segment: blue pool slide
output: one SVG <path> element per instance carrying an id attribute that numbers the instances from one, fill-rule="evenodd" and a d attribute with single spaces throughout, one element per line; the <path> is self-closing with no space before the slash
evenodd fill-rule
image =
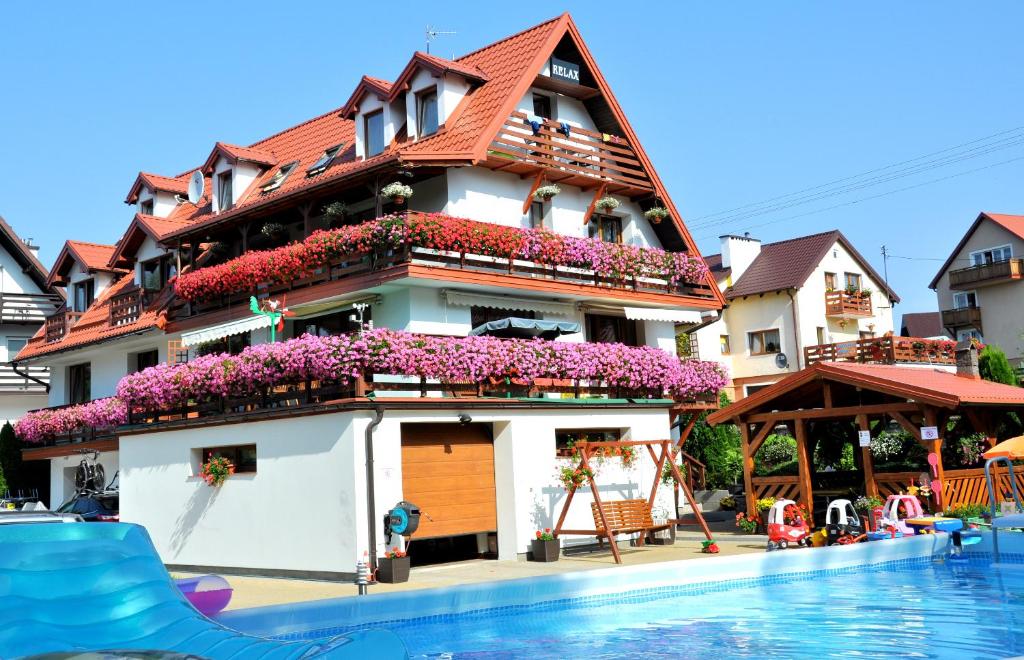
<path id="1" fill-rule="evenodd" d="M 137 525 L 118 523 L 23 523 L 0 525 L 0 658 L 16 658 L 51 652 L 111 650 L 149 650 L 172 651 L 211 659 L 294 658 L 407 658 L 404 644 L 391 632 L 380 630 L 351 633 L 324 642 L 281 642 L 238 633 L 208 619 L 192 607 L 174 585 L 145 530 Z"/>

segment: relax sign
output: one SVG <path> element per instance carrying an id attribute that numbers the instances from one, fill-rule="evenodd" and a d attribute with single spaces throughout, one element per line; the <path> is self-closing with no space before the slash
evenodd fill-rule
<path id="1" fill-rule="evenodd" d="M 577 64 L 561 60 L 555 57 L 550 57 L 550 77 L 558 79 L 576 84 L 580 84 L 580 66 Z"/>

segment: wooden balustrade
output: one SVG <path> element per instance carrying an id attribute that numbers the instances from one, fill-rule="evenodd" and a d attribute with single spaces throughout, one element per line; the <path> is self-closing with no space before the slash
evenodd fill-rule
<path id="1" fill-rule="evenodd" d="M 84 313 L 70 310 L 65 308 L 50 316 L 45 318 L 44 329 L 45 343 L 50 343 L 62 339 L 69 329 L 74 326 Z"/>
<path id="2" fill-rule="evenodd" d="M 825 302 L 826 316 L 836 318 L 856 318 L 869 317 L 873 315 L 870 295 L 862 295 L 861 292 L 849 293 L 845 291 L 830 291 L 825 293 Z"/>
<path id="3" fill-rule="evenodd" d="M 801 500 L 800 495 L 799 476 L 790 476 L 752 477 L 751 481 L 755 500 L 771 497 L 778 499 L 789 499 L 797 502 Z"/>
<path id="4" fill-rule="evenodd" d="M 961 505 L 980 504 L 986 507 L 990 506 L 987 484 L 983 468 L 958 470 L 946 470 L 944 474 L 943 489 L 943 501 L 946 508 Z M 1008 472 L 999 466 L 993 466 L 994 484 L 1000 501 L 1012 498 L 1012 488 Z M 1017 466 L 1014 471 L 1014 477 L 1017 483 L 1018 492 L 1024 496 L 1024 468 Z"/>
<path id="5" fill-rule="evenodd" d="M 809 366 L 817 362 L 828 361 L 890 364 L 899 363 L 913 363 L 955 365 L 955 343 L 951 341 L 908 337 L 883 336 L 835 343 L 809 346 L 804 348 L 804 362 Z"/>
<path id="6" fill-rule="evenodd" d="M 113 327 L 134 323 L 138 320 L 145 308 L 147 295 L 143 289 L 138 288 L 111 297 L 109 303 L 109 325 Z"/>
<path id="7" fill-rule="evenodd" d="M 1024 258 L 1012 258 L 1006 260 L 985 264 L 976 265 L 961 269 L 949 271 L 949 285 L 951 289 L 971 289 L 1021 279 L 1024 275 Z"/>
<path id="8" fill-rule="evenodd" d="M 980 331 L 982 328 L 982 319 L 980 307 L 967 307 L 965 308 L 949 309 L 941 311 L 941 317 L 943 326 L 947 328 L 974 327 Z"/>

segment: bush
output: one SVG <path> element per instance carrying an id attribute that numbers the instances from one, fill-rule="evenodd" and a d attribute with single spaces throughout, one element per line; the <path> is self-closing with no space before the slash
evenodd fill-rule
<path id="1" fill-rule="evenodd" d="M 773 435 L 768 436 L 758 450 L 755 457 L 755 463 L 764 470 L 771 470 L 777 466 L 795 461 L 797 456 L 796 440 L 791 436 Z"/>
<path id="2" fill-rule="evenodd" d="M 981 352 L 979 356 L 979 370 L 982 378 L 991 381 L 1015 386 L 1019 385 L 1018 379 L 1005 354 L 997 345 L 987 345 Z"/>
<path id="3" fill-rule="evenodd" d="M 798 460 L 794 460 L 779 464 L 770 468 L 760 467 L 755 467 L 754 476 L 793 476 L 799 474 L 799 465 Z"/>
<path id="4" fill-rule="evenodd" d="M 708 489 L 723 489 L 737 483 L 742 475 L 742 464 L 741 441 L 738 428 L 731 424 L 723 424 L 712 428 L 705 420 L 707 414 L 703 414 L 694 427 L 683 449 L 706 465 L 706 480 Z M 720 396 L 720 405 L 723 409 L 732 402 L 723 392 Z"/>
<path id="5" fill-rule="evenodd" d="M 981 517 L 986 508 L 983 504 L 960 504 L 950 508 L 943 514 L 948 517 L 960 518 L 966 527 L 969 518 L 977 518 Z"/>

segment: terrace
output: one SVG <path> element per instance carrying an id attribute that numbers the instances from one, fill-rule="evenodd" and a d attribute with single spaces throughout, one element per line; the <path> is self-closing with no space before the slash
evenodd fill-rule
<path id="1" fill-rule="evenodd" d="M 807 346 L 804 350 L 804 364 L 809 366 L 819 362 L 851 362 L 885 364 L 907 363 L 912 364 L 955 365 L 955 357 L 956 343 L 952 341 L 907 337 L 884 336 L 843 342 Z"/>
<path id="2" fill-rule="evenodd" d="M 825 293 L 825 308 L 826 316 L 832 318 L 851 319 L 869 317 L 873 315 L 870 294 L 860 291 L 830 291 Z"/>
<path id="3" fill-rule="evenodd" d="M 966 290 L 1018 280 L 1024 277 L 1024 258 L 1011 258 L 1005 260 L 973 266 L 961 269 L 949 271 L 949 285 L 951 289 Z"/>

